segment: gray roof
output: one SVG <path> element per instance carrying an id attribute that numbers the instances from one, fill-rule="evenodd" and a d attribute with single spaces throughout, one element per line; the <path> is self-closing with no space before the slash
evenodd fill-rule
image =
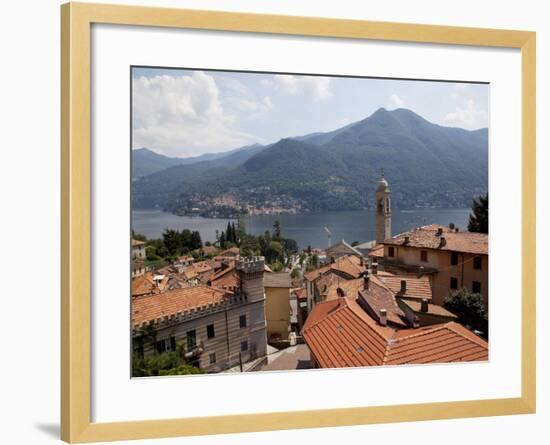
<path id="1" fill-rule="evenodd" d="M 292 288 L 290 273 L 286 272 L 276 272 L 271 273 L 267 272 L 264 275 L 264 287 L 277 288 Z"/>
<path id="2" fill-rule="evenodd" d="M 341 240 L 340 242 L 333 245 L 326 249 L 327 256 L 330 256 L 332 254 L 342 254 L 340 255 L 350 254 L 359 256 L 363 255 L 357 249 L 353 247 L 344 240 Z"/>

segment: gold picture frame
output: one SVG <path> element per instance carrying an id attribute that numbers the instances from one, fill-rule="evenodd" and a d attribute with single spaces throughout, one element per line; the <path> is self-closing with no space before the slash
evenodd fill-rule
<path id="1" fill-rule="evenodd" d="M 61 163 L 61 290 L 61 438 L 69 443 L 277 430 L 427 420 L 534 413 L 536 405 L 535 247 L 535 111 L 535 81 L 536 39 L 534 32 L 316 18 L 97 4 L 68 3 L 61 6 Z M 521 50 L 522 78 L 522 372 L 521 397 L 500 399 L 302 411 L 108 423 L 91 423 L 91 366 L 90 275 L 91 193 L 90 159 L 91 113 L 90 72 L 91 66 L 91 27 L 92 23 L 133 25 L 348 38 L 514 48 Z"/>

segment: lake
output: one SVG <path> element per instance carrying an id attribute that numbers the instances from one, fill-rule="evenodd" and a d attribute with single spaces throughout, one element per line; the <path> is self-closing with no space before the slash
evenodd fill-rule
<path id="1" fill-rule="evenodd" d="M 261 234 L 271 229 L 276 218 L 280 218 L 283 236 L 297 240 L 300 249 L 308 246 L 323 248 L 327 247 L 327 235 L 323 227 L 326 227 L 331 231 L 333 244 L 343 239 L 350 243 L 357 241 L 361 243 L 375 238 L 375 210 L 363 210 L 359 211 L 347 211 L 315 213 L 250 216 L 245 218 L 248 233 Z M 216 231 L 225 230 L 228 222 L 234 220 L 184 216 L 178 216 L 158 210 L 133 210 L 132 215 L 132 227 L 136 233 L 142 234 L 150 238 L 158 238 L 166 228 L 198 230 L 203 241 L 216 241 Z M 397 234 L 419 226 L 433 223 L 447 225 L 452 222 L 461 229 L 466 229 L 471 209 L 415 209 L 413 210 L 394 210 L 392 214 L 392 233 Z"/>

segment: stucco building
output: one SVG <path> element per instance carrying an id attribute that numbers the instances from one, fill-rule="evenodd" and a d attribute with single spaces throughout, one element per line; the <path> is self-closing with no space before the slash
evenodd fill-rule
<path id="1" fill-rule="evenodd" d="M 145 264 L 146 257 L 145 242 L 138 240 L 132 239 L 132 277 L 137 277 L 143 275 L 147 271 Z"/>
<path id="2" fill-rule="evenodd" d="M 158 294 L 137 297 L 132 300 L 133 346 L 136 353 L 147 355 L 183 349 L 187 362 L 207 372 L 218 372 L 250 362 L 265 356 L 267 352 L 267 343 L 263 278 L 264 272 L 264 257 L 255 257 L 248 259 L 237 259 L 236 264 L 239 286 L 225 289 L 205 285 L 176 289 Z"/>
<path id="3" fill-rule="evenodd" d="M 480 293 L 484 298 L 486 307 L 488 307 L 489 284 L 488 275 L 489 264 L 488 251 L 488 234 L 464 232 L 453 226 L 446 227 L 434 224 L 417 228 L 385 240 L 383 257 L 378 259 L 378 263 L 384 270 L 395 271 L 403 271 L 430 275 L 432 285 L 433 303 L 441 305 L 444 299 L 451 291 L 464 288 L 474 293 Z"/>

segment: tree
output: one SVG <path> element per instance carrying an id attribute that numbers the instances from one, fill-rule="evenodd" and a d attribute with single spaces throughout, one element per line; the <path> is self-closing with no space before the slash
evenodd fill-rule
<path id="1" fill-rule="evenodd" d="M 291 272 L 291 278 L 296 279 L 301 277 L 301 271 L 300 269 L 296 267 Z"/>
<path id="2" fill-rule="evenodd" d="M 281 243 L 277 241 L 271 241 L 268 246 L 265 252 L 263 252 L 265 258 L 268 263 L 273 263 L 277 261 L 282 262 L 284 259 L 284 252 L 283 247 Z"/>
<path id="3" fill-rule="evenodd" d="M 133 239 L 145 242 L 147 241 L 147 239 L 145 235 L 140 234 L 136 233 L 132 228 L 132 237 Z"/>
<path id="4" fill-rule="evenodd" d="M 444 300 L 444 307 L 459 317 L 459 321 L 463 324 L 471 327 L 482 332 L 486 338 L 488 335 L 488 316 L 482 295 L 478 293 L 472 293 L 463 288 L 457 291 L 452 291 Z"/>
<path id="5" fill-rule="evenodd" d="M 472 208 L 472 212 L 469 219 L 468 227 L 468 231 L 473 232 L 485 233 L 486 234 L 488 233 L 489 223 L 488 203 L 489 199 L 487 194 L 478 198 L 473 200 Z"/>
<path id="6" fill-rule="evenodd" d="M 246 231 L 246 224 L 245 220 L 243 216 L 240 216 L 237 222 L 237 229 L 236 231 L 237 241 L 239 245 L 247 234 Z"/>
<path id="7" fill-rule="evenodd" d="M 296 240 L 288 238 L 283 238 L 282 241 L 283 246 L 285 254 L 288 257 L 298 252 L 298 245 L 296 241 Z"/>
<path id="8" fill-rule="evenodd" d="M 162 239 L 164 246 L 167 250 L 170 256 L 176 255 L 178 253 L 181 243 L 181 236 L 179 232 L 175 230 L 171 229 L 166 229 L 162 235 Z"/>
<path id="9" fill-rule="evenodd" d="M 279 241 L 281 238 L 281 224 L 279 219 L 276 219 L 273 225 L 273 239 Z"/>
<path id="10" fill-rule="evenodd" d="M 173 351 L 163 353 L 150 357 L 141 357 L 138 353 L 134 353 L 132 357 L 132 374 L 134 377 L 157 376 L 195 374 L 199 374 L 203 373 L 200 369 L 187 363 L 178 352 Z"/>
<path id="11" fill-rule="evenodd" d="M 199 249 L 203 247 L 203 245 L 199 231 L 193 231 L 192 233 L 191 231 L 190 241 L 188 246 L 189 250 L 194 250 Z"/>

